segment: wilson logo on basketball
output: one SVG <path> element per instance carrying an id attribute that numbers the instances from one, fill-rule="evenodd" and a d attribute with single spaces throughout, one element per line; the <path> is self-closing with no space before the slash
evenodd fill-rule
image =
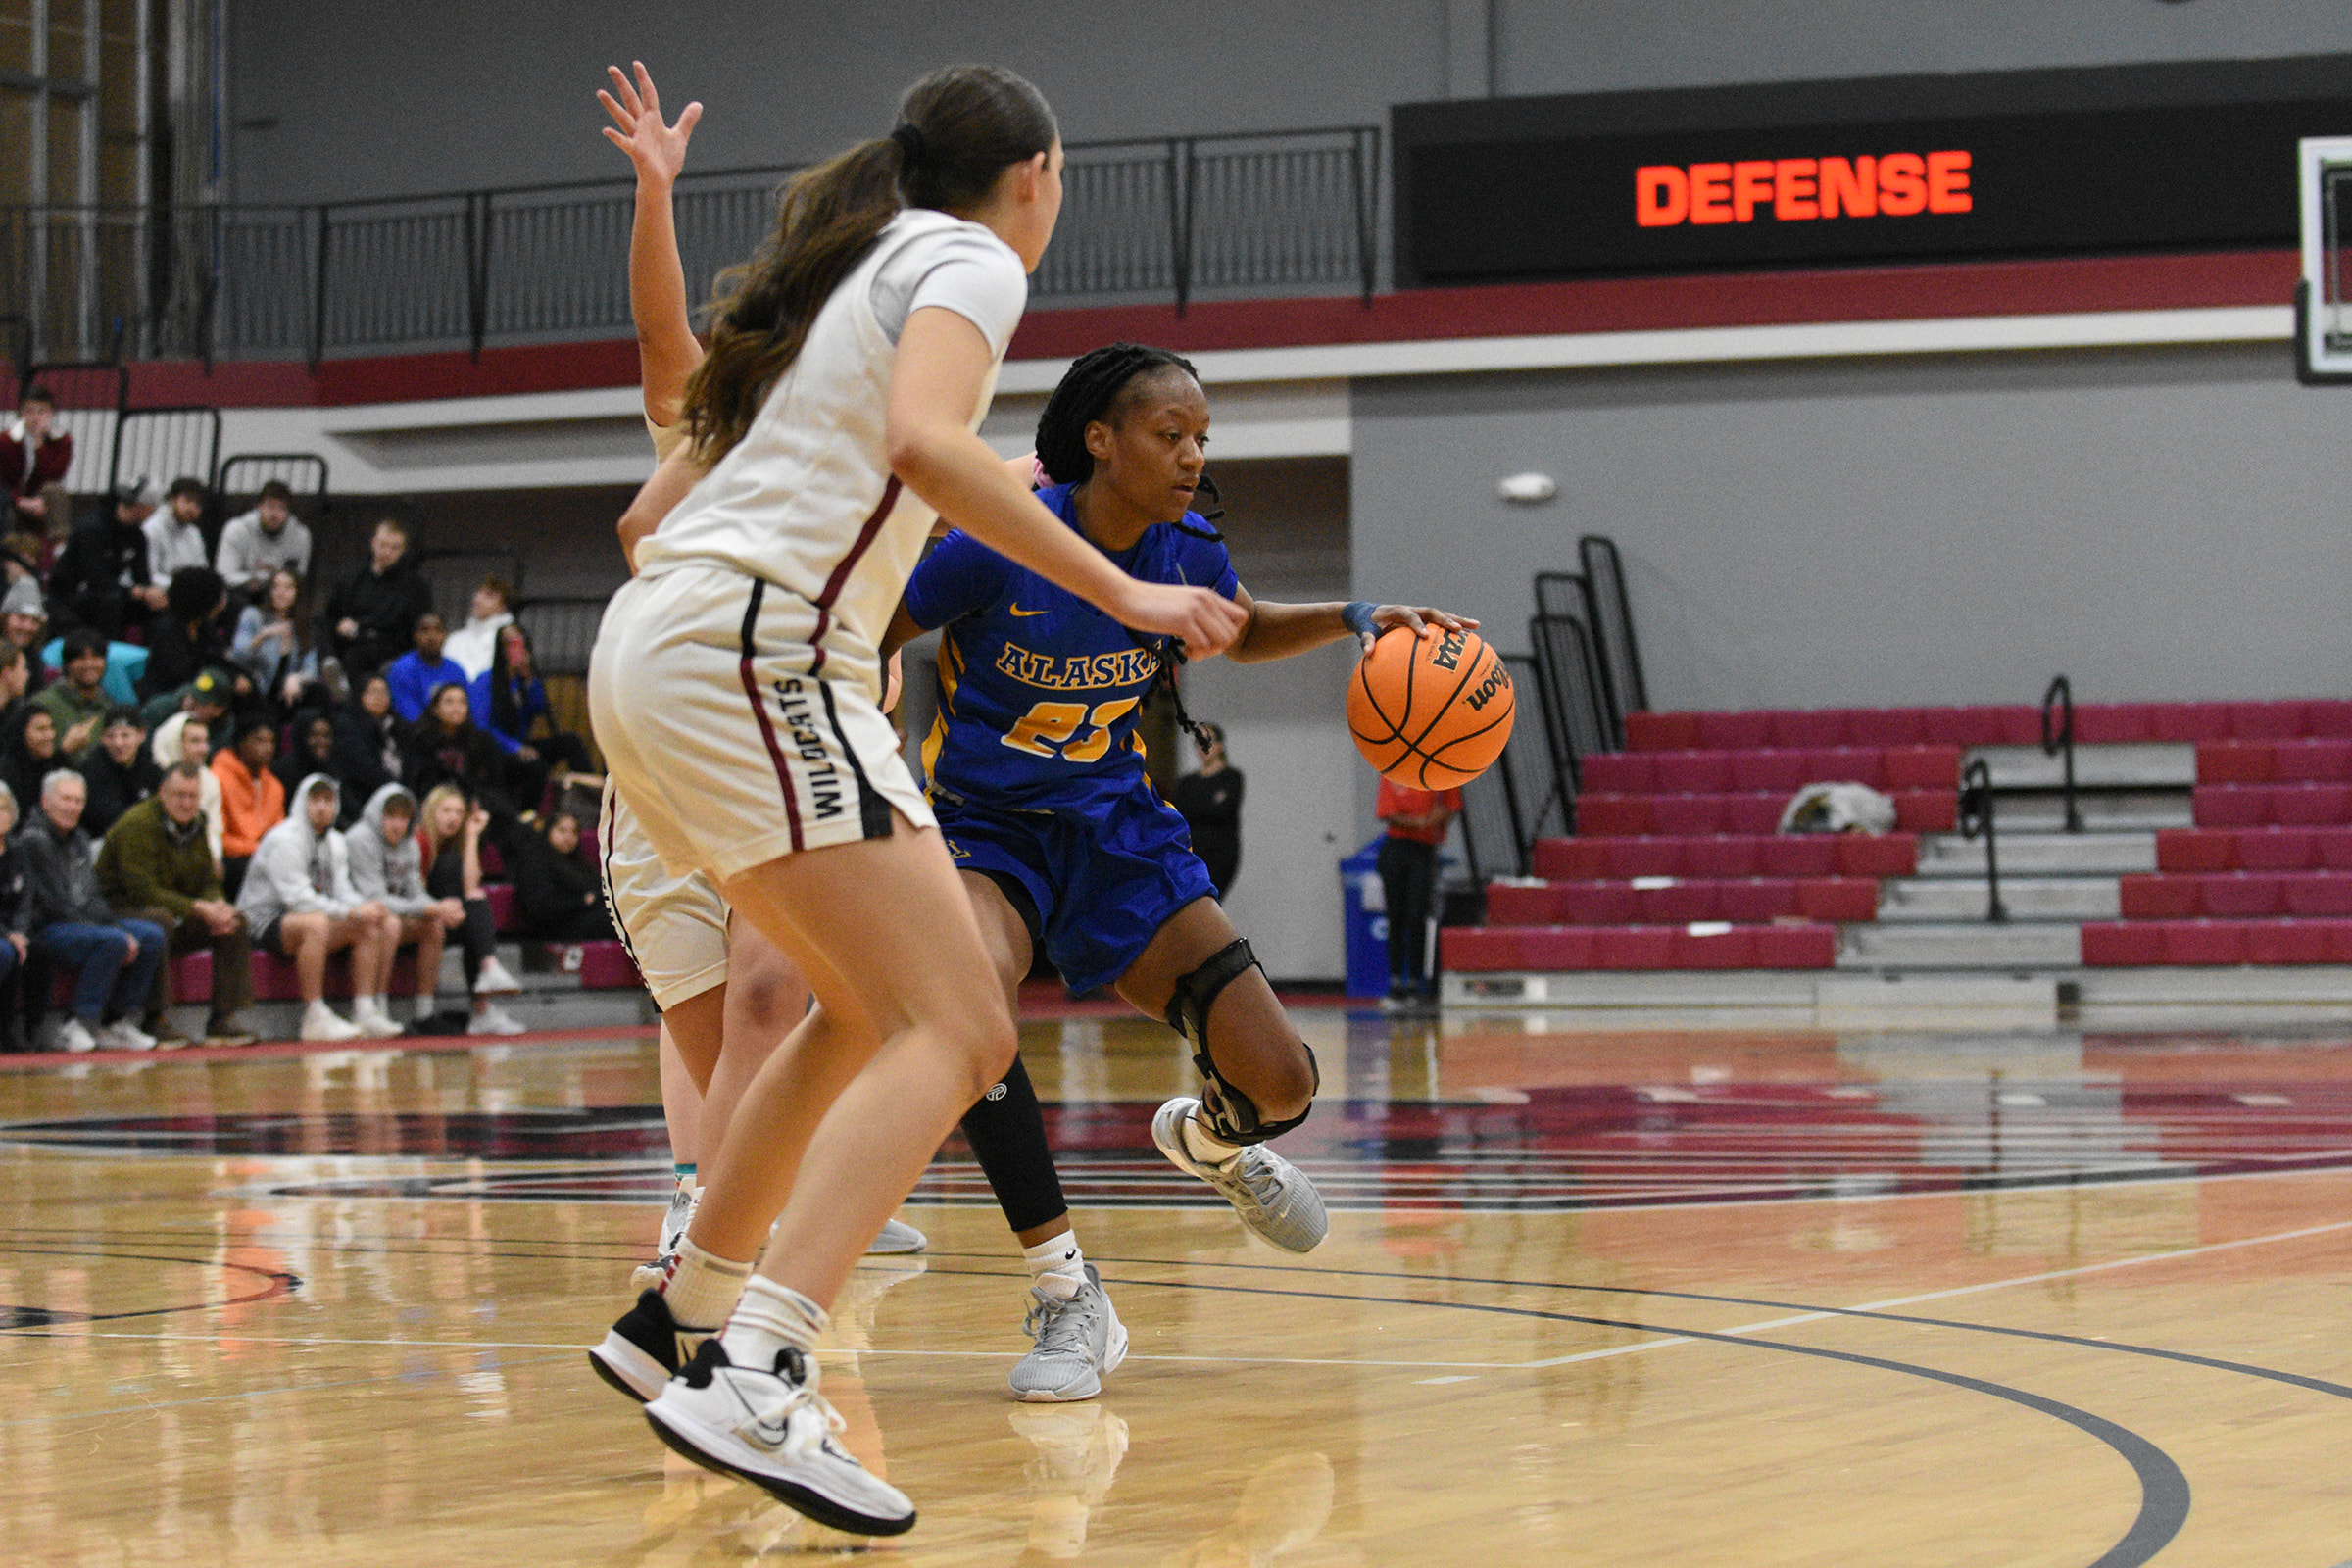
<path id="1" fill-rule="evenodd" d="M 1508 689 L 1511 683 L 1507 671 L 1498 662 L 1479 686 L 1465 693 L 1463 699 L 1474 711 L 1482 711 L 1497 693 Z"/>
<path id="2" fill-rule="evenodd" d="M 1642 227 L 1748 223 L 1764 213 L 1779 221 L 1968 213 L 1974 209 L 1970 185 L 1971 153 L 1964 149 L 1924 154 L 1762 160 L 1640 168 L 1636 172 L 1636 220 Z"/>

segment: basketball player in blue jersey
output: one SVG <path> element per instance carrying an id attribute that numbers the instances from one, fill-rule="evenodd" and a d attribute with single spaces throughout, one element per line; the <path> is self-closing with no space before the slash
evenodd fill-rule
<path id="1" fill-rule="evenodd" d="M 941 713 L 924 746 L 929 797 L 1008 1000 L 1041 943 L 1073 993 L 1106 985 L 1188 1039 L 1205 1083 L 1200 1096 L 1170 1099 L 1153 1117 L 1152 1139 L 1169 1159 L 1226 1196 L 1249 1228 L 1275 1246 L 1304 1253 L 1327 1234 L 1326 1208 L 1309 1179 L 1264 1144 L 1304 1121 L 1319 1081 L 1316 1062 L 1216 901 L 1184 820 L 1147 780 L 1138 713 L 1173 657 L 1163 639 L 1141 634 L 959 531 L 951 531 L 915 570 L 883 647 L 892 650 L 923 631 L 940 627 Z M 1080 358 L 1054 391 L 1038 424 L 1037 464 L 1054 482 L 1038 499 L 1125 572 L 1141 580 L 1208 588 L 1237 604 L 1249 617 L 1227 656 L 1249 662 L 1293 656 L 1354 634 L 1366 643 L 1389 627 L 1473 628 L 1478 623 L 1433 610 L 1362 603 L 1282 604 L 1253 600 L 1240 584 L 1220 536 L 1190 510 L 1204 468 L 1210 416 L 1191 364 L 1166 351 L 1120 343 Z M 1037 1290 L 1039 1349 L 1106 1372 L 1124 1351 L 1126 1335 L 1072 1238 L 1066 1214 L 1018 1233 L 1033 1254 L 1059 1247 L 1068 1295 Z M 1017 1058 L 1001 1101 L 1035 1100 Z M 996 1102 L 982 1102 L 963 1121 L 968 1138 Z"/>

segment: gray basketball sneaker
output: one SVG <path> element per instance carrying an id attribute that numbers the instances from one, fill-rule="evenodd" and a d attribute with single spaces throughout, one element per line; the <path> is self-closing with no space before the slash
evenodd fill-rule
<path id="1" fill-rule="evenodd" d="M 1124 1361 L 1130 1339 L 1101 1283 L 1098 1270 L 1090 1263 L 1085 1266 L 1086 1284 L 1068 1300 L 1053 1298 L 1037 1288 L 1032 1290 L 1034 1304 L 1022 1326 L 1036 1344 L 1017 1363 L 1010 1374 L 1010 1388 L 1021 1400 L 1033 1402 L 1056 1402 L 1092 1398 L 1101 1392 L 1101 1378 Z"/>
<path id="2" fill-rule="evenodd" d="M 1175 1165 L 1208 1183 L 1229 1200 L 1247 1227 L 1268 1243 L 1293 1252 L 1308 1252 L 1326 1237 L 1329 1221 L 1321 1196 L 1304 1173 L 1263 1145 L 1248 1146 L 1222 1164 L 1210 1165 L 1193 1157 L 1183 1138 L 1183 1124 L 1197 1112 L 1200 1102 L 1195 1097 L 1177 1097 L 1166 1102 L 1154 1116 L 1152 1135 L 1156 1146 Z"/>
<path id="3" fill-rule="evenodd" d="M 787 1347 L 769 1371 L 731 1365 L 718 1339 L 704 1341 L 692 1361 L 644 1409 L 656 1434 L 675 1452 L 706 1467 L 750 1482 L 803 1514 L 832 1528 L 860 1536 L 894 1536 L 912 1528 L 917 1513 L 907 1496 L 871 1474 L 835 1439 L 843 1420 L 819 1393 L 815 1359 Z"/>

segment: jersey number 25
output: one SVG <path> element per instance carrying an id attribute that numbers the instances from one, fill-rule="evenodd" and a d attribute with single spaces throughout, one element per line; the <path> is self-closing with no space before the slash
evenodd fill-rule
<path id="1" fill-rule="evenodd" d="M 1112 725 L 1137 706 L 1138 698 L 1128 697 L 1098 705 L 1090 710 L 1083 703 L 1039 702 L 1001 738 L 1004 745 L 1038 756 L 1058 757 L 1074 762 L 1091 763 L 1102 760 L 1108 750 Z M 1083 735 L 1077 734 L 1083 725 L 1088 727 Z"/>

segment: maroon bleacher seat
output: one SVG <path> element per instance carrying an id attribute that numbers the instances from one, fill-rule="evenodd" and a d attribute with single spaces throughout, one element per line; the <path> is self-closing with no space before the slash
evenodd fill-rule
<path id="1" fill-rule="evenodd" d="M 641 977 L 623 943 L 616 940 L 601 940 L 576 944 L 581 952 L 581 961 L 577 971 L 582 988 L 586 990 L 634 990 L 642 985 Z"/>
<path id="2" fill-rule="evenodd" d="M 2165 925 L 2153 922 L 2097 922 L 2084 924 L 2081 931 L 2082 963 L 2089 967 L 2150 967 L 2165 964 Z"/>
<path id="3" fill-rule="evenodd" d="M 2149 714 L 2143 705 L 2122 704 L 2077 705 L 2074 712 L 2076 742 L 2081 745 L 2138 743 L 2151 739 Z"/>
<path id="4" fill-rule="evenodd" d="M 1787 834 L 1670 837 L 1587 837 L 1541 839 L 1534 850 L 1534 869 L 1537 875 L 1559 880 L 1626 879 L 1639 876 L 1892 877 L 1912 874 L 1917 864 L 1917 837 L 1897 832 L 1884 836 Z"/>
<path id="5" fill-rule="evenodd" d="M 2240 923 L 2228 921 L 2179 920 L 2161 923 L 2164 936 L 2164 962 L 2173 965 L 2230 965 L 2243 962 L 2245 951 L 2244 929 Z"/>
<path id="6" fill-rule="evenodd" d="M 1634 751 L 1652 751 L 1695 748 L 1698 744 L 1697 714 L 1690 712 L 1632 712 L 1625 717 L 1627 748 Z"/>
<path id="7" fill-rule="evenodd" d="M 2281 899 L 2284 914 L 2298 918 L 2352 919 L 2352 874 L 2326 871 L 2280 876 Z"/>
<path id="8" fill-rule="evenodd" d="M 1854 744 L 1872 746 L 1905 746 L 1921 744 L 1926 740 L 1923 710 L 1914 709 L 1849 710 L 1845 727 L 1847 739 Z"/>
<path id="9" fill-rule="evenodd" d="M 2256 964 L 2315 964 L 2332 962 L 2329 921 L 2276 920 L 2250 923 L 2244 933 L 2243 961 Z"/>
<path id="10" fill-rule="evenodd" d="M 2297 700 L 2279 701 L 2232 702 L 2227 705 L 2229 731 L 2233 738 L 2243 741 L 2287 740 L 2305 736 L 2305 705 Z"/>
<path id="11" fill-rule="evenodd" d="M 2195 782 L 2201 784 L 2246 784 L 2271 782 L 2277 767 L 2277 746 L 2270 742 L 2227 741 L 2208 741 L 2197 744 L 2195 760 Z"/>
<path id="12" fill-rule="evenodd" d="M 2243 828 L 2267 825 L 2270 820 L 2269 785 L 2199 784 L 2192 791 L 2192 818 L 2199 827 Z"/>
<path id="13" fill-rule="evenodd" d="M 512 883 L 485 883 L 481 888 L 482 895 L 490 909 L 496 931 L 502 934 L 512 933 L 519 925 L 518 894 Z"/>
<path id="14" fill-rule="evenodd" d="M 2239 872 L 2198 878 L 2199 913 L 2212 919 L 2258 919 L 2275 917 L 2284 911 L 2282 874 Z"/>

